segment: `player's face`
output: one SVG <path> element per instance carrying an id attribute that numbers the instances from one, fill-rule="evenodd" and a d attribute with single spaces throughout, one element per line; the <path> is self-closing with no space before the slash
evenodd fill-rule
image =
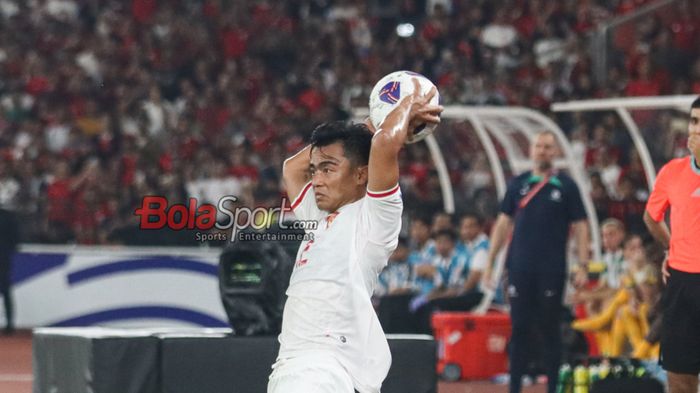
<path id="1" fill-rule="evenodd" d="M 545 133 L 543 134 L 538 134 L 533 142 L 531 146 L 530 153 L 531 158 L 538 169 L 545 171 L 551 168 L 555 156 L 557 152 L 556 147 L 556 142 L 553 134 Z"/>
<path id="2" fill-rule="evenodd" d="M 691 135 L 695 134 L 696 135 L 700 135 L 700 108 L 692 108 L 690 114 L 690 119 L 688 127 L 689 134 Z"/>
<path id="3" fill-rule="evenodd" d="M 410 236 L 413 241 L 419 244 L 422 244 L 430 238 L 430 229 L 424 222 L 416 220 L 412 222 L 410 229 Z"/>
<path id="4" fill-rule="evenodd" d="M 435 241 L 435 245 L 437 253 L 444 257 L 448 257 L 452 252 L 454 248 L 454 242 L 447 236 L 438 236 Z"/>
<path id="5" fill-rule="evenodd" d="M 690 114 L 690 119 L 688 127 L 689 136 L 688 141 L 688 148 L 695 157 L 696 160 L 700 160 L 700 108 L 692 108 Z"/>
<path id="6" fill-rule="evenodd" d="M 634 236 L 627 241 L 624 246 L 623 253 L 623 257 L 627 262 L 632 262 L 638 259 L 643 252 L 643 245 L 640 237 Z"/>
<path id="7" fill-rule="evenodd" d="M 471 217 L 467 217 L 462 219 L 460 226 L 460 236 L 463 241 L 471 241 L 477 237 L 480 233 L 481 229 L 478 222 L 475 218 Z"/>
<path id="8" fill-rule="evenodd" d="M 344 205 L 352 202 L 357 199 L 358 193 L 363 191 L 366 183 L 366 172 L 354 166 L 344 154 L 342 143 L 338 142 L 324 147 L 314 147 L 311 152 L 310 171 L 317 205 L 320 210 L 332 212 Z"/>
<path id="9" fill-rule="evenodd" d="M 620 248 L 621 244 L 624 239 L 624 234 L 621 230 L 614 226 L 606 226 L 602 228 L 602 236 L 603 246 L 606 251 L 615 251 Z"/>

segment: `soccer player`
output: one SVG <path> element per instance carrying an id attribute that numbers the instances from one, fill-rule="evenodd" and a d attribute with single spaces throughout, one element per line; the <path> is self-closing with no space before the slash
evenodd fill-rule
<path id="1" fill-rule="evenodd" d="M 398 154 L 417 123 L 439 123 L 441 107 L 428 104 L 436 92 L 434 88 L 429 94 L 414 94 L 403 98 L 374 134 L 363 124 L 348 125 L 339 122 L 322 124 L 314 130 L 309 146 L 284 162 L 283 175 L 296 217 L 301 220 L 312 220 L 318 223 L 311 239 L 301 243 L 287 293 L 288 297 L 284 310 L 279 354 L 268 383 L 268 393 L 317 393 L 332 392 L 353 393 L 354 389 L 362 393 L 378 393 L 391 364 L 389 347 L 370 300 L 377 278 L 397 244 L 401 224 L 402 202 L 398 184 L 399 176 Z M 415 91 L 421 92 L 418 83 L 414 79 Z"/>
<path id="2" fill-rule="evenodd" d="M 667 373 L 670 393 L 698 392 L 698 374 L 700 370 L 700 96 L 691 105 L 688 130 L 689 134 L 687 145 L 692 155 L 670 161 L 660 170 L 647 204 L 644 216 L 644 221 L 653 237 L 669 249 L 667 257 L 662 266 L 663 280 L 667 285 L 662 296 L 663 317 L 661 335 L 661 360 Z M 670 220 L 671 226 L 670 231 L 664 220 L 665 214 L 669 207 L 671 211 Z"/>
<path id="3" fill-rule="evenodd" d="M 590 316 L 600 313 L 605 307 L 604 303 L 606 303 L 613 299 L 620 287 L 622 277 L 626 268 L 626 262 L 623 257 L 623 243 L 625 239 L 626 233 L 624 224 L 619 220 L 615 218 L 607 218 L 600 226 L 603 252 L 602 259 L 605 269 L 597 281 L 591 286 L 583 286 L 579 287 L 574 295 L 574 303 L 585 303 L 587 315 Z M 577 274 L 584 277 L 580 282 L 587 282 L 588 271 L 579 271 Z"/>
<path id="4" fill-rule="evenodd" d="M 533 169 L 513 179 L 509 184 L 501 206 L 501 211 L 492 230 L 487 266 L 483 280 L 492 286 L 491 277 L 492 266 L 509 233 L 513 232 L 506 263 L 508 271 L 508 295 L 511 307 L 512 333 L 510 345 L 510 393 L 519 393 L 521 389 L 521 379 L 525 371 L 530 327 L 536 322 L 547 341 L 543 348 L 549 393 L 555 393 L 562 348 L 560 329 L 563 291 L 567 276 L 566 247 L 570 226 L 575 229 L 579 261 L 584 263 L 588 261 L 590 244 L 585 212 L 578 187 L 570 177 L 555 170 L 552 163 L 557 152 L 555 135 L 550 132 L 541 132 L 535 136 L 529 153 L 534 165 Z"/>

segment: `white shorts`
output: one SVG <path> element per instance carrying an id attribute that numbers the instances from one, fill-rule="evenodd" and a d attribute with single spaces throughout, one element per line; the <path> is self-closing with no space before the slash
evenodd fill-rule
<path id="1" fill-rule="evenodd" d="M 269 378 L 267 393 L 354 393 L 353 382 L 345 369 L 331 354 L 315 354 L 279 360 L 272 366 L 273 370 Z"/>

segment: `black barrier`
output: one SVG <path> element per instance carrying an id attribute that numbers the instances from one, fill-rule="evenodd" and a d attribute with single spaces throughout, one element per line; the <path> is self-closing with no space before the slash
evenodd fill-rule
<path id="1" fill-rule="evenodd" d="M 77 393 L 81 392 L 104 393 L 155 393 L 161 391 L 159 367 L 159 339 L 146 332 L 131 331 L 127 336 L 117 331 L 88 328 L 73 328 L 71 329 L 40 329 L 35 332 L 32 343 L 34 376 L 33 385 L 33 393 Z"/>
<path id="2" fill-rule="evenodd" d="M 163 336 L 161 343 L 162 360 L 161 365 L 162 392 L 173 393 L 227 393 L 266 392 L 267 380 L 278 351 L 279 346 L 275 338 L 267 337 L 235 337 L 217 338 L 195 337 L 173 337 Z"/>
<path id="3" fill-rule="evenodd" d="M 634 378 L 624 377 L 626 378 L 614 379 L 607 379 L 596 381 L 591 388 L 591 393 L 665 393 L 664 385 L 659 381 L 653 378 Z"/>
<path id="4" fill-rule="evenodd" d="M 267 384 L 267 379 L 279 347 L 276 337 L 238 337 L 225 334 L 190 331 L 185 334 L 160 333 L 124 329 L 121 337 L 113 328 L 110 335 L 96 334 L 92 328 L 42 329 L 35 332 L 33 340 L 34 360 L 34 393 L 74 393 L 78 392 L 113 393 L 265 393 Z M 393 359 L 391 368 L 382 388 L 382 393 L 435 393 L 437 384 L 435 343 L 430 336 L 411 336 L 396 335 L 388 337 Z"/>
<path id="5" fill-rule="evenodd" d="M 261 337 L 256 338 L 229 337 L 222 339 L 215 339 L 203 337 L 170 337 L 163 335 L 161 344 L 163 393 L 260 393 L 266 391 L 267 381 L 279 347 L 276 338 Z M 388 340 L 393 359 L 391 368 L 382 388 L 382 393 L 436 393 L 437 378 L 435 370 L 435 342 L 427 336 L 408 336 L 394 335 Z"/>

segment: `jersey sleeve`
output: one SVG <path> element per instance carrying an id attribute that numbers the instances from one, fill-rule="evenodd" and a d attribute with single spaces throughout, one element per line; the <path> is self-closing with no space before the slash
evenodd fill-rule
<path id="1" fill-rule="evenodd" d="M 668 190 L 668 166 L 664 166 L 659 173 L 657 177 L 652 191 L 647 201 L 646 210 L 653 220 L 658 222 L 664 219 L 664 215 L 670 204 Z"/>
<path id="2" fill-rule="evenodd" d="M 362 246 L 365 259 L 370 265 L 370 271 L 379 272 L 385 266 L 390 255 L 398 245 L 398 239 L 401 228 L 401 218 L 403 206 L 399 184 L 388 190 L 378 192 L 367 190 L 360 213 L 358 229 L 359 238 L 363 239 Z"/>
<path id="3" fill-rule="evenodd" d="M 299 220 L 319 220 L 323 218 L 324 212 L 319 209 L 316 205 L 314 191 L 311 182 L 308 182 L 303 188 L 301 192 L 291 204 L 292 209 L 296 218 Z"/>
<path id="4" fill-rule="evenodd" d="M 367 234 L 369 242 L 382 246 L 393 251 L 396 247 L 398 243 L 398 238 L 401 227 L 401 217 L 403 209 L 403 205 L 399 184 L 389 190 L 376 192 L 368 190 L 363 211 L 366 219 L 367 227 Z"/>
<path id="5" fill-rule="evenodd" d="M 580 191 L 577 185 L 573 180 L 569 180 L 569 192 L 570 194 L 568 200 L 568 210 L 569 218 L 570 222 L 580 221 L 581 220 L 586 219 L 587 215 L 583 204 Z"/>
<path id="6" fill-rule="evenodd" d="M 518 197 L 517 199 L 518 189 L 518 182 L 516 177 L 510 181 L 507 187 L 506 192 L 500 206 L 500 211 L 508 216 L 513 217 L 517 211 Z"/>
<path id="7" fill-rule="evenodd" d="M 486 269 L 488 261 L 488 250 L 483 248 L 479 248 L 481 249 L 477 249 L 471 257 L 470 267 L 470 271 L 483 271 Z"/>

